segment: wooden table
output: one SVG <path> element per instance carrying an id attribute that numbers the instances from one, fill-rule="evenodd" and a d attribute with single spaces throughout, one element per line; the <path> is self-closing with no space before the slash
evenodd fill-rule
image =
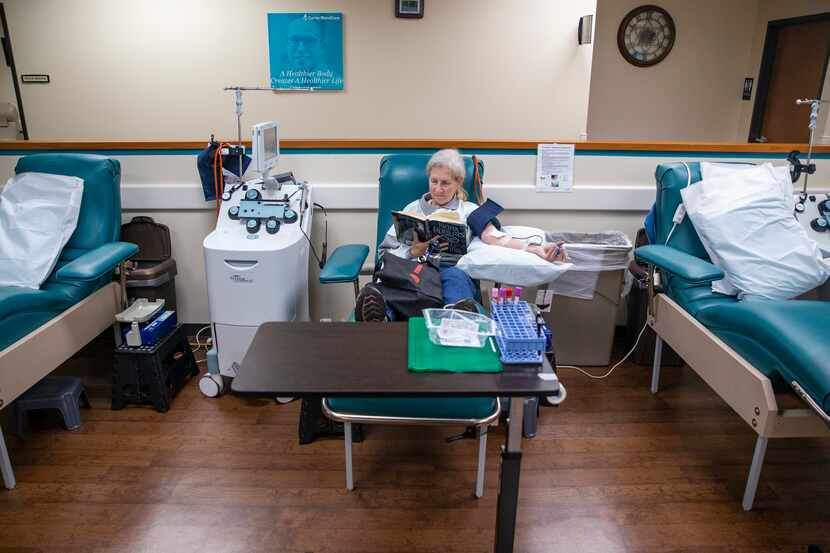
<path id="1" fill-rule="evenodd" d="M 259 328 L 231 386 L 233 392 L 240 395 L 262 396 L 325 397 L 348 396 L 375 397 L 451 397 L 470 396 L 511 397 L 506 442 L 502 449 L 495 540 L 495 553 L 513 552 L 521 462 L 522 423 L 524 400 L 529 397 L 553 396 L 559 394 L 559 383 L 547 361 L 537 365 L 506 365 L 502 373 L 412 373 L 407 368 L 407 325 L 402 323 L 320 323 L 268 322 Z"/>

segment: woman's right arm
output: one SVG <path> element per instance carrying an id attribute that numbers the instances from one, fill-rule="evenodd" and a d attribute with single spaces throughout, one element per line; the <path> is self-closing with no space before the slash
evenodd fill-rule
<path id="1" fill-rule="evenodd" d="M 548 261 L 564 261 L 568 258 L 562 242 L 555 243 L 545 243 L 528 245 L 526 241 L 521 239 L 513 238 L 497 230 L 492 224 L 488 224 L 481 234 L 481 240 L 485 243 L 491 245 L 496 245 L 512 249 L 524 250 L 534 254 Z"/>

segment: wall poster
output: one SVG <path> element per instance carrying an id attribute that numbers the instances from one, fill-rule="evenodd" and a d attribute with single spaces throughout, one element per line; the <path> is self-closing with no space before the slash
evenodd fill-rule
<path id="1" fill-rule="evenodd" d="M 342 13 L 268 13 L 269 62 L 271 82 L 271 88 L 281 90 L 342 90 L 344 82 L 343 77 L 343 20 Z"/>

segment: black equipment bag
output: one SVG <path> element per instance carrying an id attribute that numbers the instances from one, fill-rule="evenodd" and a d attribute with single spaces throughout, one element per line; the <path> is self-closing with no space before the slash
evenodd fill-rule
<path id="1" fill-rule="evenodd" d="M 379 260 L 374 273 L 374 279 L 383 294 L 386 304 L 399 316 L 396 320 L 406 320 L 411 317 L 419 317 L 423 309 L 444 307 L 441 279 L 438 268 L 430 258 L 426 261 L 410 260 L 399 257 L 389 253 L 384 253 Z"/>

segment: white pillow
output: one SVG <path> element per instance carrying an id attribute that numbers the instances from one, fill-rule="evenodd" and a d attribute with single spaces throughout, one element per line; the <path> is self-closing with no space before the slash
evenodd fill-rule
<path id="1" fill-rule="evenodd" d="M 768 162 L 761 165 L 748 164 L 744 163 L 731 163 L 705 162 L 700 162 L 701 180 L 705 180 L 711 178 L 731 176 L 741 171 L 753 169 L 759 167 L 766 167 L 773 172 L 775 179 L 780 188 L 783 195 L 787 201 L 791 202 L 794 208 L 795 199 L 793 189 L 793 182 L 787 165 L 781 166 L 774 166 Z"/>
<path id="2" fill-rule="evenodd" d="M 468 252 L 458 260 L 457 267 L 473 278 L 526 287 L 539 286 L 553 281 L 572 267 L 572 263 L 551 263 L 530 252 L 486 244 L 476 237 L 468 247 Z M 535 244 L 544 239 L 544 231 L 530 227 L 506 227 L 502 229 L 507 235 L 515 238 L 540 237 L 530 242 Z"/>
<path id="3" fill-rule="evenodd" d="M 767 164 L 735 172 L 731 175 L 705 179 L 682 190 L 681 195 L 689 216 L 704 246 L 715 264 L 723 270 L 741 298 L 791 299 L 820 285 L 830 276 L 830 268 L 822 260 L 820 251 L 793 216 L 792 201 L 783 194 L 780 176 Z"/>
<path id="4" fill-rule="evenodd" d="M 770 163 L 759 165 L 743 163 L 729 163 L 707 162 L 700 162 L 701 180 L 716 178 L 731 177 L 742 171 L 757 169 L 761 167 L 765 167 L 772 172 L 785 200 L 794 208 L 794 202 L 792 182 L 788 166 L 773 167 Z M 725 278 L 712 283 L 712 290 L 717 293 L 735 296 L 740 294 L 740 289 L 733 285 L 727 275 Z M 722 261 L 717 252 L 708 251 L 710 258 L 716 266 L 721 267 Z M 729 180 L 730 184 L 742 186 L 742 180 L 739 178 L 734 180 Z"/>
<path id="5" fill-rule="evenodd" d="M 16 286 L 38 289 L 51 272 L 61 251 L 76 228 L 83 192 L 83 178 L 41 173 L 22 173 L 10 178 L 0 194 L 0 286 Z"/>

